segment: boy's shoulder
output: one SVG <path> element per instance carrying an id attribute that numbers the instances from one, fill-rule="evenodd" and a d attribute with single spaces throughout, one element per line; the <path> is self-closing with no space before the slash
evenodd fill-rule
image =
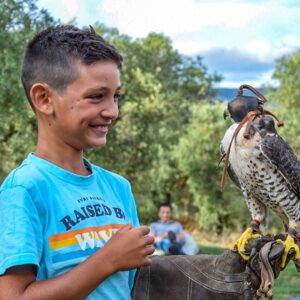
<path id="1" fill-rule="evenodd" d="M 93 171 L 99 175 L 103 178 L 107 180 L 112 181 L 116 183 L 128 185 L 130 184 L 128 180 L 124 177 L 121 175 L 114 172 L 108 170 L 99 166 L 92 164 L 93 170 Z"/>

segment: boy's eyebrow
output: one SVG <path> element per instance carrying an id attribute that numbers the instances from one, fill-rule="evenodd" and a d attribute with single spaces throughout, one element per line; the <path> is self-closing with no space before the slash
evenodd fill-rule
<path id="1" fill-rule="evenodd" d="M 89 88 L 84 92 L 86 93 L 90 93 L 104 91 L 110 90 L 110 88 L 105 86 L 96 86 L 94 87 Z M 118 91 L 121 90 L 122 86 L 118 86 L 116 90 Z"/>

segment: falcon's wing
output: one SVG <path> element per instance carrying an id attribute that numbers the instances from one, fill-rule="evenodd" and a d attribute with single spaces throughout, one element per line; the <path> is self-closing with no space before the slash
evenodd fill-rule
<path id="1" fill-rule="evenodd" d="M 290 146 L 278 135 L 266 135 L 262 142 L 261 149 L 263 153 L 270 162 L 276 166 L 278 170 L 283 176 L 290 187 L 291 190 L 294 191 L 297 196 L 300 197 L 300 163 Z"/>
<path id="2" fill-rule="evenodd" d="M 241 190 L 240 182 L 239 181 L 237 176 L 234 171 L 231 167 L 229 162 L 227 169 L 227 172 L 229 176 L 232 181 L 236 186 L 238 188 Z M 225 151 L 223 146 L 221 142 L 220 147 L 220 151 L 222 158 L 225 154 Z"/>

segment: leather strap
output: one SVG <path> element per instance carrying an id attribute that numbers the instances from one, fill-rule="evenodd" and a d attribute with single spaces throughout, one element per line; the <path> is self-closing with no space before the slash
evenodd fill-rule
<path id="1" fill-rule="evenodd" d="M 273 241 L 266 243 L 262 248 L 259 253 L 261 270 L 261 283 L 259 288 L 256 293 L 260 298 L 263 294 L 268 299 L 272 299 L 272 287 L 274 283 L 275 279 L 274 273 L 269 260 L 269 254 L 273 245 L 276 244 L 276 241 Z"/>

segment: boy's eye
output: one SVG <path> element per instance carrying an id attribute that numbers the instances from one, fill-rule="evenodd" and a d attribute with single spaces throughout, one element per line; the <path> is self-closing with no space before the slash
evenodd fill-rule
<path id="1" fill-rule="evenodd" d="M 103 94 L 94 94 L 96 95 L 92 95 L 88 97 L 88 98 L 96 100 L 99 100 L 103 98 Z"/>

